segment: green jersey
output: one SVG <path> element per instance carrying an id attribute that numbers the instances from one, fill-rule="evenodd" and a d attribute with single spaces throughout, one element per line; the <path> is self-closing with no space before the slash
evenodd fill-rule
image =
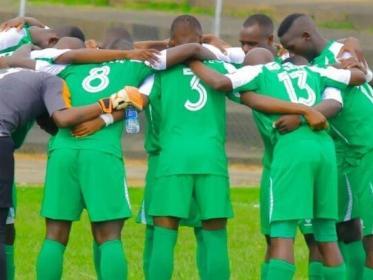
<path id="1" fill-rule="evenodd" d="M 0 57 L 3 56 L 8 56 L 12 54 L 12 53 L 22 46 L 26 44 L 30 44 L 33 42 L 32 41 L 28 26 L 18 31 L 16 28 L 12 28 L 5 32 L 0 32 Z"/>
<path id="2" fill-rule="evenodd" d="M 343 89 L 348 85 L 351 73 L 347 70 L 338 70 L 332 67 L 324 68 L 301 66 L 296 66 L 289 63 L 281 64 L 275 62 L 264 65 L 248 66 L 240 69 L 235 73 L 226 76 L 231 80 L 233 87 L 241 92 L 250 91 L 255 91 L 261 94 L 286 101 L 296 103 L 301 103 L 308 106 L 312 106 L 320 102 L 323 90 L 327 87 L 335 87 Z M 282 135 L 278 133 L 277 129 L 273 128 L 273 123 L 280 117 L 277 115 L 257 112 L 256 123 L 261 134 L 265 141 L 266 148 L 271 151 L 275 143 L 281 139 L 306 139 L 311 138 L 315 134 L 308 126 L 304 125 L 292 132 Z M 271 161 L 269 154 L 267 161 Z"/>
<path id="3" fill-rule="evenodd" d="M 178 65 L 165 71 L 157 73 L 151 93 L 152 98 L 158 97 L 160 101 L 160 114 L 159 143 L 161 150 L 158 165 L 157 176 L 164 176 L 182 174 L 210 174 L 228 176 L 227 167 L 227 159 L 225 151 L 226 123 L 226 95 L 221 92 L 217 92 L 203 82 L 188 68 L 183 65 Z M 227 64 L 216 61 L 207 61 L 206 65 L 222 73 L 228 73 Z"/>
<path id="4" fill-rule="evenodd" d="M 68 66 L 58 75 L 65 80 L 69 88 L 71 95 L 70 97 L 72 106 L 82 106 L 92 104 L 103 98 L 107 97 L 120 90 L 125 86 L 130 86 L 139 87 L 142 81 L 154 71 L 143 62 L 127 60 L 116 61 L 99 64 L 94 64 L 74 65 Z M 122 157 L 121 139 L 123 128 L 123 122 L 117 122 L 89 136 L 81 138 L 73 137 L 70 129 L 60 129 L 48 148 L 52 150 L 63 148 L 96 150 L 113 154 Z"/>
<path id="5" fill-rule="evenodd" d="M 330 119 L 332 135 L 335 141 L 337 153 L 344 156 L 347 161 L 353 161 L 357 158 L 361 158 L 365 153 L 373 149 L 373 91 L 371 87 L 367 82 L 361 86 L 349 87 L 342 91 L 342 95 L 344 106 L 342 111 L 336 116 Z M 317 58 L 313 59 L 312 64 L 322 66 L 337 63 L 337 56 L 344 44 L 342 44 L 331 40 Z"/>

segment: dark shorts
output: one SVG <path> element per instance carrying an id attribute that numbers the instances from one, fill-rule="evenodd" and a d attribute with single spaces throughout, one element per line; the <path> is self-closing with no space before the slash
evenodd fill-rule
<path id="1" fill-rule="evenodd" d="M 0 208 L 7 208 L 12 207 L 12 196 L 14 177 L 14 143 L 11 137 L 0 137 Z"/>

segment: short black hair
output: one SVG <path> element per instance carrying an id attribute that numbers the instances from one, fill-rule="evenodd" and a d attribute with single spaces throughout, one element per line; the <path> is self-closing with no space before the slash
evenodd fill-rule
<path id="1" fill-rule="evenodd" d="M 281 23 L 277 33 L 278 37 L 281 37 L 287 33 L 289 29 L 290 29 L 293 24 L 295 20 L 301 17 L 305 16 L 305 14 L 299 13 L 295 13 L 288 15 Z"/>
<path id="2" fill-rule="evenodd" d="M 55 30 L 57 33 L 59 37 L 72 37 L 77 38 L 83 41 L 84 43 L 85 39 L 85 36 L 83 32 L 79 27 L 75 26 L 60 26 L 62 27 L 57 27 Z"/>
<path id="3" fill-rule="evenodd" d="M 273 35 L 274 29 L 274 25 L 272 19 L 268 16 L 264 14 L 255 14 L 250 16 L 244 21 L 243 26 L 245 28 L 257 25 L 264 31 L 266 36 L 268 36 Z"/>
<path id="4" fill-rule="evenodd" d="M 180 15 L 174 19 L 171 25 L 170 32 L 171 37 L 173 37 L 175 30 L 179 25 L 187 25 L 196 31 L 201 33 L 202 35 L 202 28 L 201 24 L 197 18 L 193 16 L 189 15 Z"/>

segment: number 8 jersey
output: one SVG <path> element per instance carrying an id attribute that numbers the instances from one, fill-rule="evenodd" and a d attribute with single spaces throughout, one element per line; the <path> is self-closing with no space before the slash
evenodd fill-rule
<path id="1" fill-rule="evenodd" d="M 72 106 L 80 106 L 92 104 L 102 98 L 107 97 L 123 88 L 125 86 L 130 86 L 139 87 L 144 79 L 155 71 L 151 67 L 140 61 L 126 60 L 119 60 L 98 64 L 89 64 L 62 66 L 58 65 L 52 66 L 49 72 L 59 73 L 58 76 L 65 80 L 71 92 L 71 102 Z M 64 148 L 77 149 L 85 149 L 96 150 L 113 154 L 122 158 L 121 138 L 123 130 L 123 122 L 115 122 L 115 123 L 98 131 L 92 135 L 81 138 L 73 137 L 70 129 L 61 129 L 50 143 L 49 150 Z"/>

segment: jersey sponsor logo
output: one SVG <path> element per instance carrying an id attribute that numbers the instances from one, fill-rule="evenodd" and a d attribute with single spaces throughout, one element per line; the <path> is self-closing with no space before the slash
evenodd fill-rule
<path id="1" fill-rule="evenodd" d="M 92 93 L 96 93 L 102 91 L 107 88 L 109 84 L 109 80 L 108 76 L 110 72 L 110 70 L 109 66 L 101 66 L 103 67 L 99 67 L 91 69 L 88 76 L 83 80 L 82 85 L 85 91 Z"/>
<path id="2" fill-rule="evenodd" d="M 194 74 L 189 68 L 184 68 L 183 71 L 183 75 L 189 76 L 193 76 L 190 82 L 190 85 L 191 89 L 197 92 L 199 96 L 198 100 L 195 102 L 193 102 L 189 100 L 186 101 L 184 105 L 187 110 L 192 111 L 196 111 L 200 110 L 206 105 L 207 99 L 207 92 L 204 86 L 200 83 L 200 79 L 196 76 Z"/>

